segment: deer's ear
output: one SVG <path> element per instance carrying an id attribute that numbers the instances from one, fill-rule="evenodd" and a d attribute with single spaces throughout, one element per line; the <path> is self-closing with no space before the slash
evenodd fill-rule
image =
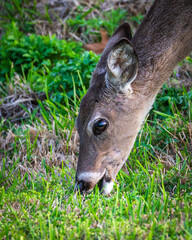
<path id="1" fill-rule="evenodd" d="M 122 38 L 119 42 L 114 45 L 108 56 L 107 61 L 107 69 L 106 80 L 106 84 L 110 86 L 111 85 L 118 90 L 121 90 L 126 91 L 127 89 L 131 89 L 130 85 L 132 81 L 133 82 L 137 75 L 138 69 L 138 63 L 139 63 L 137 54 L 128 39 Z"/>

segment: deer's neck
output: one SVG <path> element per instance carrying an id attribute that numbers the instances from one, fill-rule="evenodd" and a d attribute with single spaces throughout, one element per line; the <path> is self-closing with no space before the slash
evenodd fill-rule
<path id="1" fill-rule="evenodd" d="M 174 68 L 183 58 L 189 54 L 192 49 L 192 0 L 156 0 L 152 7 L 146 16 L 132 40 L 133 45 L 138 53 L 140 63 L 138 79 L 135 83 L 136 87 L 140 88 L 141 87 L 145 88 L 147 93 L 152 95 L 156 94 L 172 72 Z"/>

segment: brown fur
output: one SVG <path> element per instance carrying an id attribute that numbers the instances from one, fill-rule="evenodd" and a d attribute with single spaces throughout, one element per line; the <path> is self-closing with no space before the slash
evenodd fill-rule
<path id="1" fill-rule="evenodd" d="M 132 40 L 131 39 L 130 29 L 127 23 L 122 24 L 115 32 L 109 41 L 93 74 L 89 90 L 81 102 L 79 115 L 77 119 L 77 127 L 80 137 L 80 151 L 77 169 L 76 181 L 84 181 L 78 178 L 80 174 L 86 172 L 94 172 L 99 173 L 106 172 L 104 177 L 106 182 L 112 179 L 114 180 L 119 170 L 128 157 L 141 126 L 142 122 L 149 111 L 160 88 L 170 75 L 176 65 L 180 61 L 188 54 L 192 48 L 192 0 L 156 0 Z M 122 38 L 126 38 L 131 41 L 139 59 L 139 67 L 137 76 L 131 85 L 133 92 L 132 94 L 126 94 L 113 86 L 111 88 L 106 85 L 107 59 L 115 44 L 117 44 Z M 94 120 L 96 116 L 109 120 L 109 126 L 107 130 L 99 136 L 95 136 L 87 130 L 88 125 Z M 88 183 L 91 189 L 100 179 L 90 178 Z"/>

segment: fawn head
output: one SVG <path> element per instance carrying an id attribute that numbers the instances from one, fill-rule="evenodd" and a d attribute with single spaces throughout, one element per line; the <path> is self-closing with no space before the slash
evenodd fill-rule
<path id="1" fill-rule="evenodd" d="M 108 194 L 112 189 L 114 181 L 118 172 L 128 157 L 133 145 L 141 124 L 148 110 L 144 104 L 142 107 L 141 100 L 142 94 L 135 89 L 131 84 L 136 80 L 138 72 L 139 60 L 136 52 L 130 41 L 131 39 L 131 32 L 128 23 L 124 23 L 118 28 L 110 39 L 93 74 L 88 92 L 84 96 L 80 105 L 80 110 L 77 118 L 76 125 L 80 138 L 80 149 L 76 175 L 76 188 L 83 192 L 89 192 L 98 182 L 101 193 Z"/>

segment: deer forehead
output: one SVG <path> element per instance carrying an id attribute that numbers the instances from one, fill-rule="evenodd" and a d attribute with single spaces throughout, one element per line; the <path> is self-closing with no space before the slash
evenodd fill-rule
<path id="1" fill-rule="evenodd" d="M 89 95 L 85 95 L 85 97 L 82 102 L 80 107 L 80 111 L 78 117 L 78 122 L 82 125 L 86 124 L 86 122 L 93 121 L 93 120 L 99 118 L 103 118 L 101 117 L 112 119 L 110 118 L 115 118 L 116 115 L 127 114 L 127 113 L 130 109 L 134 107 L 134 103 L 136 102 L 137 95 L 136 97 L 134 94 L 129 95 L 131 96 L 126 96 L 122 94 L 114 94 L 110 96 L 109 94 L 104 94 L 106 95 L 102 98 L 95 97 L 95 98 L 91 97 L 90 99 Z"/>
<path id="2" fill-rule="evenodd" d="M 123 98 L 119 97 L 116 97 L 118 98 L 108 100 L 102 99 L 96 101 L 95 103 L 91 104 L 90 103 L 88 104 L 86 103 L 81 105 L 79 114 L 78 118 L 78 122 L 83 125 L 84 125 L 87 123 L 88 125 L 92 125 L 95 120 L 102 118 L 108 119 L 111 120 L 116 118 L 114 117 L 118 114 L 116 113 L 120 114 L 124 112 L 123 107 L 124 109 L 124 102 Z"/>
<path id="3" fill-rule="evenodd" d="M 107 118 L 108 120 L 113 122 L 116 118 L 120 119 L 121 115 L 128 114 L 126 113 L 131 112 L 132 108 L 134 108 L 135 104 L 137 101 L 138 96 L 134 94 L 126 95 L 119 92 L 114 92 L 107 89 L 104 85 L 98 84 L 94 84 L 92 88 L 91 86 L 88 91 L 84 97 L 83 98 L 80 107 L 80 109 L 76 124 L 78 130 L 81 132 L 86 129 L 84 127 L 88 128 L 88 132 L 91 132 L 92 127 L 93 123 L 96 119 L 103 118 Z"/>

